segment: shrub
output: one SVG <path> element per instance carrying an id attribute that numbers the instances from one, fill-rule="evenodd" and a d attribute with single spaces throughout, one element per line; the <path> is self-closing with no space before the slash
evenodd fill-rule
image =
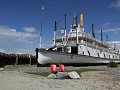
<path id="1" fill-rule="evenodd" d="M 109 61 L 111 62 L 108 64 L 108 67 L 114 68 L 118 67 L 118 64 L 113 61 Z"/>

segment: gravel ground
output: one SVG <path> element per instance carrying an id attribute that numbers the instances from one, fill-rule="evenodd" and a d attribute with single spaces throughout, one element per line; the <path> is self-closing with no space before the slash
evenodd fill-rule
<path id="1" fill-rule="evenodd" d="M 111 76 L 112 79 L 116 81 L 116 80 L 119 81 L 120 81 L 120 67 L 116 68 L 110 68 L 106 66 L 90 66 L 86 67 L 81 67 L 84 68 L 96 69 L 105 71 L 106 74 Z"/>
<path id="2" fill-rule="evenodd" d="M 50 67 L 37 67 L 33 65 L 32 66 L 28 65 L 20 66 L 16 66 L 18 67 L 12 66 L 5 66 L 4 70 L 2 71 L 0 71 L 0 90 L 120 90 L 120 67 L 116 68 L 108 68 L 105 66 L 98 66 L 80 67 L 65 67 L 69 70 L 72 70 L 82 68 L 87 68 L 103 70 L 105 71 L 95 71 L 85 72 L 81 74 L 83 76 L 79 79 L 47 79 L 47 77 L 40 76 L 36 75 L 33 75 L 25 73 L 23 72 L 50 72 Z"/>
<path id="3" fill-rule="evenodd" d="M 92 66 L 80 67 L 66 66 L 68 67 L 64 67 L 68 70 L 77 70 L 81 68 L 83 68 L 96 69 L 101 70 L 105 72 L 105 74 L 110 75 L 113 80 L 115 80 L 120 81 L 120 67 L 116 68 L 109 68 L 106 66 Z M 6 71 L 11 70 L 15 71 L 28 72 L 51 72 L 50 69 L 50 67 L 38 67 L 35 65 L 18 65 L 17 67 L 13 66 L 9 65 L 11 66 L 7 65 L 9 66 L 5 66 L 4 70 L 5 69 Z"/>

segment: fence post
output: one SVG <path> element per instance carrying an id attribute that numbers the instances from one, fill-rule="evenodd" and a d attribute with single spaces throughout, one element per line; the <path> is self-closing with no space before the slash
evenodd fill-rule
<path id="1" fill-rule="evenodd" d="M 29 55 L 29 59 L 30 59 L 29 63 L 31 66 L 31 55 Z"/>
<path id="2" fill-rule="evenodd" d="M 18 62 L 18 55 L 16 53 L 16 58 L 15 65 L 17 68 Z"/>

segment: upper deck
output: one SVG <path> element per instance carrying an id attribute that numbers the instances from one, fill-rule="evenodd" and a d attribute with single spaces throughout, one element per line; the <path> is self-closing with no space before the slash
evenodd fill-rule
<path id="1" fill-rule="evenodd" d="M 66 35 L 66 37 L 65 36 L 59 37 L 56 39 L 56 44 L 60 46 L 60 45 L 64 45 L 65 44 L 64 40 L 65 42 L 65 38 L 66 40 L 66 45 L 71 46 L 75 46 L 77 42 L 78 45 L 82 43 L 91 44 L 93 44 L 100 47 L 106 48 L 109 49 L 107 48 L 112 48 L 108 43 L 101 41 L 91 36 L 91 35 L 84 32 L 84 28 L 80 27 L 79 23 L 77 27 L 74 23 L 74 25 L 71 25 L 71 28 L 69 34 Z M 78 43 L 77 40 L 77 36 L 78 38 Z"/>

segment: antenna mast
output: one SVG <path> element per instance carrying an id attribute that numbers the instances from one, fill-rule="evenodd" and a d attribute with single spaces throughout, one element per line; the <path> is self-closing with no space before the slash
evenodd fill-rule
<path id="1" fill-rule="evenodd" d="M 101 31 L 101 41 L 103 41 L 103 37 L 102 28 Z"/>
<path id="2" fill-rule="evenodd" d="M 66 33 L 66 19 L 67 15 L 65 14 L 64 18 L 65 16 L 65 31 L 64 29 L 65 35 L 65 47 L 66 45 L 66 40 L 67 42 L 66 38 L 67 40 Z"/>
<path id="3" fill-rule="evenodd" d="M 44 6 L 42 1 L 41 15 L 41 24 L 40 37 L 40 43 L 39 48 L 42 48 L 42 24 L 43 18 L 43 14 Z"/>
<path id="4" fill-rule="evenodd" d="M 92 24 L 92 37 L 96 38 L 95 37 L 94 28 L 94 24 Z"/>
<path id="5" fill-rule="evenodd" d="M 56 34 L 57 26 L 57 22 L 55 21 L 54 33 L 54 47 L 56 47 Z"/>

